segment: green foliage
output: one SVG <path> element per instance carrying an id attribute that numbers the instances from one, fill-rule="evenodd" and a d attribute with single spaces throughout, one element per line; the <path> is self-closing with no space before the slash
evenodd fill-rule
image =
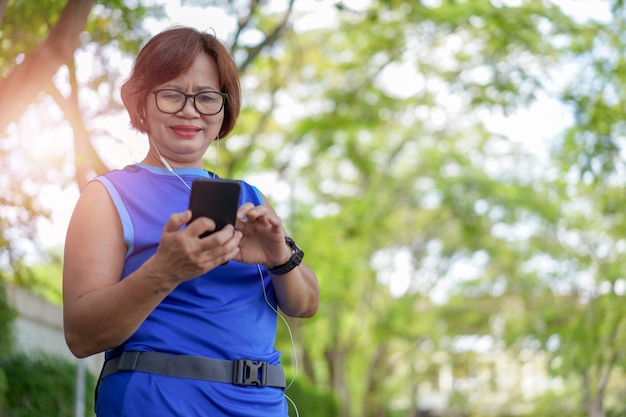
<path id="1" fill-rule="evenodd" d="M 62 305 L 62 257 L 60 253 L 54 252 L 49 252 L 45 261 L 28 266 L 28 274 L 24 274 L 17 284 L 22 288 L 24 288 L 37 295 L 57 305 Z"/>
<path id="2" fill-rule="evenodd" d="M 16 352 L 13 337 L 13 323 L 16 317 L 16 312 L 8 305 L 6 295 L 5 287 L 0 281 L 0 417 L 47 417 L 72 416 L 75 393 L 76 368 L 74 364 L 58 357 L 40 354 L 36 356 Z M 86 392 L 92 392 L 95 388 L 95 377 L 88 373 L 86 379 L 87 383 Z M 93 397 L 89 394 L 86 400 L 86 410 L 93 409 Z"/>
<path id="3" fill-rule="evenodd" d="M 578 394 L 574 392 L 566 392 L 560 393 L 550 392 L 537 399 L 534 405 L 534 410 L 530 413 L 525 415 L 525 417 L 556 417 L 561 416 L 582 417 L 586 415 L 578 409 L 577 403 L 578 399 Z"/>
<path id="4" fill-rule="evenodd" d="M 8 385 L 8 379 L 6 373 L 4 369 L 0 369 L 0 415 L 4 415 L 4 410 L 6 409 Z"/>
<path id="5" fill-rule="evenodd" d="M 259 102 L 278 98 L 282 85 L 297 84 L 299 89 L 285 88 L 293 106 L 306 102 L 306 115 L 289 124 L 256 107 L 243 110 L 242 127 L 229 151 L 239 148 L 249 151 L 224 158 L 254 171 L 256 167 L 279 172 L 293 190 L 308 190 L 308 202 L 289 202 L 290 221 L 307 251 L 307 260 L 317 272 L 322 286 L 322 307 L 316 319 L 303 327 L 301 336 L 307 353 L 325 363 L 311 369 L 313 380 L 325 380 L 341 395 L 342 415 L 367 415 L 390 398 L 411 398 L 420 387 L 399 384 L 407 378 L 400 365 L 409 362 L 423 366 L 413 377 L 431 381 L 438 364 L 421 359 L 419 354 L 406 347 L 416 340 L 429 343 L 452 363 L 455 371 L 469 378 L 477 370 L 463 366 L 472 355 L 455 355 L 453 341 L 466 335 L 487 336 L 523 351 L 526 342 L 535 335 L 545 344 L 552 334 L 545 326 L 575 314 L 552 290 L 557 278 L 532 269 L 537 258 L 545 255 L 564 260 L 568 254 L 555 234 L 569 190 L 561 178 L 551 181 L 513 167 L 533 167 L 533 157 L 486 131 L 472 113 L 482 108 L 505 113 L 532 101 L 540 89 L 549 85 L 548 68 L 558 63 L 561 51 L 553 37 L 567 36 L 580 28 L 556 7 L 535 1 L 498 7 L 489 1 L 467 2 L 441 2 L 434 6 L 403 2 L 374 2 L 367 11 L 339 7 L 339 27 L 283 38 L 286 53 L 258 59 L 248 75 L 257 77 L 249 94 Z M 371 259 L 408 249 L 412 268 L 408 293 L 397 300 L 379 280 Z M 388 90 L 383 81 L 385 69 L 401 63 L 415 68 L 424 86 L 405 96 Z M 439 309 L 428 299 L 438 287 L 447 287 L 445 302 Z M 387 371 L 385 387 L 377 387 L 375 374 Z M 473 275 L 458 277 L 463 265 L 472 264 Z"/>
<path id="6" fill-rule="evenodd" d="M 13 327 L 12 323 L 16 316 L 15 310 L 8 304 L 5 284 L 0 279 L 0 357 L 8 355 L 12 350 L 14 346 L 14 342 Z"/>
<path id="7" fill-rule="evenodd" d="M 624 344 L 623 263 L 626 232 L 623 136 L 626 93 L 624 46 L 625 11 L 623 1 L 606 1 L 612 11 L 608 21 L 577 21 L 549 1 L 498 2 L 486 0 L 433 2 L 382 0 L 355 9 L 338 2 L 335 26 L 298 33 L 287 24 L 278 43 L 267 45 L 251 64 L 246 58 L 253 50 L 243 32 L 270 32 L 278 15 L 261 1 L 247 20 L 235 1 L 192 1 L 198 5 L 220 5 L 250 24 L 237 34 L 234 51 L 239 62 L 247 62 L 244 73 L 245 105 L 235 135 L 225 143 L 220 156 L 221 176 L 270 175 L 277 186 L 264 190 L 284 215 L 286 225 L 307 253 L 306 261 L 317 272 L 323 292 L 319 315 L 294 327 L 303 372 L 316 386 L 330 389 L 337 400 L 318 396 L 305 384 L 292 387 L 299 408 L 332 415 L 368 417 L 399 403 L 417 411 L 416 398 L 430 389 L 437 390 L 443 370 L 449 369 L 455 386 L 472 381 L 472 393 L 454 388 L 450 393 L 450 414 L 480 416 L 479 390 L 491 400 L 496 377 L 483 386 L 478 377 L 491 369 L 490 356 L 458 347 L 470 340 L 491 340 L 514 368 L 546 360 L 551 383 L 560 381 L 564 387 L 537 398 L 532 416 L 582 416 L 594 398 L 606 398 L 607 415 L 620 415 L 621 372 L 625 365 L 619 349 Z M 121 1 L 109 1 L 96 6 L 84 40 L 85 51 L 96 45 L 94 76 L 84 84 L 92 91 L 108 91 L 105 105 L 94 114 L 119 106 L 115 94 L 119 74 L 107 66 L 108 54 L 117 49 L 134 52 L 146 34 L 139 22 L 155 10 L 128 7 Z M 545 162 L 484 128 L 479 115 L 512 113 L 545 93 L 571 106 L 574 124 L 552 145 L 552 160 Z M 19 27 L 3 27 L 0 45 L 3 71 L 9 71 L 22 51 L 31 50 L 45 35 L 45 26 L 57 19 L 60 8 L 32 10 L 41 22 L 33 26 L 16 19 Z M 19 216 L 0 216 L 3 248 L 12 236 L 4 231 L 26 228 L 37 215 L 34 190 L 22 200 L 0 195 Z M 398 90 L 389 87 L 389 70 L 408 66 L 416 75 Z M 521 399 L 519 389 L 510 387 L 500 415 L 509 415 L 509 405 Z M 389 276 L 406 280 L 405 290 L 394 294 L 382 278 Z M 28 282 L 38 284 L 49 276 L 37 268 Z M 27 278 L 24 265 L 14 261 L 10 272 Z M 602 378 L 608 373 L 614 382 L 603 391 Z M 9 8 L 28 7 L 24 2 L 10 2 Z M 399 271 L 394 269 L 405 254 L 408 259 Z M 289 346 L 286 336 L 280 335 L 279 346 Z M 21 183 L 0 189 L 22 190 Z"/>
<path id="8" fill-rule="evenodd" d="M 590 82 L 567 85 L 561 93 L 561 99 L 573 109 L 575 121 L 563 137 L 555 157 L 564 171 L 568 171 L 587 182 L 599 183 L 621 171 L 624 166 L 621 141 L 626 128 L 622 117 L 625 111 L 626 81 L 626 60 L 621 51 L 623 47 L 623 34 L 626 27 L 626 8 L 623 1 L 607 1 L 611 6 L 611 16 L 608 21 L 592 22 L 580 31 L 572 34 L 569 55 L 576 78 L 590 80 Z"/>
<path id="9" fill-rule="evenodd" d="M 0 30 L 0 77 L 6 77 L 25 54 L 27 54 L 37 47 L 45 38 L 59 16 L 65 3 L 53 0 L 44 0 L 37 3 L 13 0 L 7 2 L 7 6 L 4 12 L 4 20 Z"/>
<path id="10" fill-rule="evenodd" d="M 14 344 L 13 328 L 12 324 L 16 313 L 8 304 L 5 286 L 0 280 L 0 358 L 9 356 L 12 351 Z M 8 380 L 6 370 L 0 367 L 0 410 L 4 409 L 6 402 L 8 387 Z"/>
<path id="11" fill-rule="evenodd" d="M 45 356 L 34 357 L 17 353 L 12 355 L 0 357 L 0 367 L 8 377 L 8 388 L 6 394 L 5 415 L 9 417 L 68 417 L 73 415 L 73 409 L 75 389 L 76 366 L 59 357 Z M 95 388 L 94 375 L 88 375 L 86 391 L 91 393 Z M 93 396 L 87 396 L 85 408 L 88 410 L 93 409 Z"/>
<path id="12" fill-rule="evenodd" d="M 0 188 L 0 201 L 2 201 L 2 209 L 0 213 L 0 254 L 0 281 L 19 285 L 22 281 L 28 279 L 30 272 L 24 261 L 27 251 L 34 248 L 28 243 L 35 240 L 37 232 L 35 226 L 37 218 L 46 218 L 49 214 L 49 210 L 43 208 L 41 203 L 38 199 L 37 194 L 40 190 L 39 186 L 27 187 L 25 180 L 20 174 L 15 174 L 0 182 L 4 186 Z M 18 193 L 14 192 L 18 186 L 24 187 Z M 0 159 L 4 157 L 0 153 Z"/>
<path id="13" fill-rule="evenodd" d="M 163 15 L 163 6 L 128 5 L 122 1 L 110 1 L 100 2 L 93 9 L 87 24 L 87 30 L 81 38 L 82 45 L 75 55 L 93 54 L 88 76 L 80 78 L 81 85 L 72 85 L 74 81 L 68 77 L 67 71 L 60 71 L 51 83 L 50 96 L 42 97 L 32 108 L 33 113 L 39 111 L 39 116 L 21 126 L 18 120 L 16 129 L 23 137 L 5 137 L 6 132 L 0 133 L 0 165 L 12 174 L 0 180 L 0 200 L 2 207 L 0 214 L 0 265 L 3 270 L 2 279 L 17 285 L 27 286 L 37 280 L 23 258 L 39 250 L 37 239 L 37 219 L 49 217 L 50 213 L 41 197 L 50 185 L 62 189 L 73 182 L 73 162 L 61 145 L 59 156 L 46 155 L 43 159 L 34 152 L 39 146 L 33 144 L 46 139 L 39 133 L 34 133 L 29 128 L 37 124 L 40 128 L 63 125 L 68 120 L 74 120 L 77 114 L 64 108 L 63 96 L 67 90 L 84 88 L 80 94 L 92 94 L 96 91 L 109 92 L 109 100 L 84 99 L 90 103 L 86 113 L 90 118 L 97 114 L 107 114 L 122 107 L 117 94 L 122 79 L 119 66 L 110 64 L 110 56 L 124 52 L 135 53 L 148 34 L 144 26 L 136 23 L 149 16 L 159 17 Z M 46 1 L 38 3 L 19 1 L 8 1 L 0 34 L 0 77 L 5 77 L 23 60 L 24 56 L 43 43 L 65 7 L 65 2 Z M 83 70 L 68 63 L 69 73 Z M 50 109 L 54 104 L 52 97 L 61 108 Z M 55 95 L 54 86 L 58 86 L 59 90 Z M 31 141 L 32 136 L 39 138 Z M 51 297 L 58 299 L 58 294 Z"/>
<path id="14" fill-rule="evenodd" d="M 305 414 L 309 417 L 333 417 L 338 416 L 337 398 L 330 392 L 319 389 L 308 383 L 302 378 L 297 378 L 285 393 L 295 404 L 301 416 Z M 292 404 L 288 400 L 289 406 L 289 415 L 295 415 Z"/>

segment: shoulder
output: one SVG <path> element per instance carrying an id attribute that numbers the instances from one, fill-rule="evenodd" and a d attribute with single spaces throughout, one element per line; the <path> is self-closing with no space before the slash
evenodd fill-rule
<path id="1" fill-rule="evenodd" d="M 115 182 L 121 180 L 127 179 L 133 177 L 141 176 L 141 174 L 150 174 L 150 171 L 141 168 L 136 165 L 130 165 L 120 169 L 114 169 L 107 172 L 94 178 L 92 181 L 103 182 L 103 183 L 108 181 Z"/>
<path id="2" fill-rule="evenodd" d="M 261 205 L 265 204 L 265 200 L 262 194 L 257 187 L 254 186 L 244 180 L 237 180 L 241 185 L 241 195 L 240 197 L 241 203 L 250 202 L 256 205 Z"/>
<path id="3" fill-rule="evenodd" d="M 73 231 L 91 231 L 95 233 L 96 229 L 101 232 L 110 228 L 118 222 L 114 200 L 103 183 L 91 180 L 82 190 L 73 212 L 68 230 L 68 235 Z"/>

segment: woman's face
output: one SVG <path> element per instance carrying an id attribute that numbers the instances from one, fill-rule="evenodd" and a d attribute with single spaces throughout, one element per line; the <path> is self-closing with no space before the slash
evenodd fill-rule
<path id="1" fill-rule="evenodd" d="M 155 146 L 163 157 L 174 167 L 202 167 L 202 158 L 208 147 L 218 136 L 224 117 L 224 109 L 215 115 L 207 116 L 200 114 L 194 107 L 193 99 L 188 98 L 182 110 L 172 114 L 164 113 L 157 108 L 154 94 L 150 93 L 147 98 L 146 105 L 146 123 L 148 136 L 151 142 L 151 146 L 145 162 L 151 162 L 155 165 L 160 165 L 159 157 L 154 150 Z M 152 90 L 173 89 L 188 94 L 194 94 L 205 91 L 211 91 L 220 92 L 217 66 L 214 60 L 205 54 L 199 54 L 188 71 L 173 80 L 157 86 Z"/>

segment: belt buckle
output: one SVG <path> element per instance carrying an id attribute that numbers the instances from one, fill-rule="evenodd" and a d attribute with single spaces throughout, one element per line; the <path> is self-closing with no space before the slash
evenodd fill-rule
<path id="1" fill-rule="evenodd" d="M 233 382 L 235 385 L 246 386 L 252 386 L 265 387 L 267 384 L 267 370 L 268 364 L 264 361 L 255 361 L 247 359 L 239 359 L 234 361 L 233 368 Z"/>

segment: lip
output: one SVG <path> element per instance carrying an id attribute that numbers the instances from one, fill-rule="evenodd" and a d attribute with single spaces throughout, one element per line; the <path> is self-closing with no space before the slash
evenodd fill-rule
<path id="1" fill-rule="evenodd" d="M 202 129 L 196 126 L 192 125 L 174 125 L 169 128 L 178 136 L 186 138 L 191 138 L 197 135 Z"/>

